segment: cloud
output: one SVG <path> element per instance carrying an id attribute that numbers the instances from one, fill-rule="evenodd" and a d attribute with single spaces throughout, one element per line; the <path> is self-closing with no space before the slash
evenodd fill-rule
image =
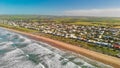
<path id="1" fill-rule="evenodd" d="M 72 10 L 64 11 L 63 14 L 69 16 L 92 16 L 105 17 L 120 17 L 120 8 L 115 8 L 117 9 L 93 9 L 79 10 Z"/>

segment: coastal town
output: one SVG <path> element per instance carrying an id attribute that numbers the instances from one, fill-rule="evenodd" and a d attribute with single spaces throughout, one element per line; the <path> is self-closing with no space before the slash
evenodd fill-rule
<path id="1" fill-rule="evenodd" d="M 7 24 L 13 26 L 25 28 L 29 29 L 36 30 L 42 33 L 49 34 L 56 36 L 64 37 L 65 38 L 69 38 L 85 42 L 95 44 L 98 46 L 100 46 L 112 48 L 117 49 L 119 50 L 120 48 L 120 29 L 118 28 L 114 28 L 99 26 L 94 26 L 78 25 L 65 24 L 51 23 L 36 23 L 38 22 L 30 23 L 21 22 L 23 23 L 20 22 L 8 21 L 5 22 L 5 21 L 2 23 Z"/>
<path id="2" fill-rule="evenodd" d="M 120 68 L 120 0 L 0 0 L 0 54 L 0 68 Z"/>

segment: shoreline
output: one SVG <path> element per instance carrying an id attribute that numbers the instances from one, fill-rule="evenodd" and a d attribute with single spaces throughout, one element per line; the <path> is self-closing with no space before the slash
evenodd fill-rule
<path id="1" fill-rule="evenodd" d="M 68 50 L 74 52 L 78 54 L 80 54 L 91 59 L 104 63 L 114 67 L 115 68 L 119 68 L 120 66 L 120 59 L 115 57 L 110 56 L 96 52 L 89 50 L 79 47 L 69 44 L 59 41 L 44 37 L 36 35 L 31 34 L 33 33 L 28 33 L 16 30 L 12 29 L 5 28 L 5 29 L 18 33 L 25 35 L 35 40 L 44 42 L 51 45 L 52 46 L 57 47 L 55 48 L 60 48 Z"/>

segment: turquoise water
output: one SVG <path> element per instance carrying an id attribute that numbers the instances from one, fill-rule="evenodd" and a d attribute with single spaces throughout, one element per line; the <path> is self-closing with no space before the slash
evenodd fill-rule
<path id="1" fill-rule="evenodd" d="M 80 58 L 72 53 L 72 52 L 63 51 L 50 46 L 51 45 L 45 44 L 47 43 L 40 42 L 30 39 L 25 36 L 9 31 L 8 31 L 4 29 L 0 28 L 0 68 L 98 68 L 94 65 L 90 63 L 89 63 L 81 58 Z M 98 66 L 100 67 L 99 68 L 104 68 L 104 66 L 108 66 L 108 67 L 110 66 L 102 64 Z"/>

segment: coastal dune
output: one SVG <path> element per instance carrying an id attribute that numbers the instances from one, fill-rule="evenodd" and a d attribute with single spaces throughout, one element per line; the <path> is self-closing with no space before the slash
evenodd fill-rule
<path id="1" fill-rule="evenodd" d="M 120 68 L 120 59 L 115 57 L 110 56 L 96 52 L 89 50 L 79 47 L 69 44 L 55 40 L 48 38 L 36 35 L 28 33 L 15 30 L 11 29 L 6 29 L 12 31 L 22 34 L 23 34 L 33 39 L 44 42 L 51 45 L 52 46 L 57 47 L 55 48 L 60 48 L 74 52 L 82 55 L 94 60 L 96 60 L 109 65 L 113 66 L 115 68 Z"/>

